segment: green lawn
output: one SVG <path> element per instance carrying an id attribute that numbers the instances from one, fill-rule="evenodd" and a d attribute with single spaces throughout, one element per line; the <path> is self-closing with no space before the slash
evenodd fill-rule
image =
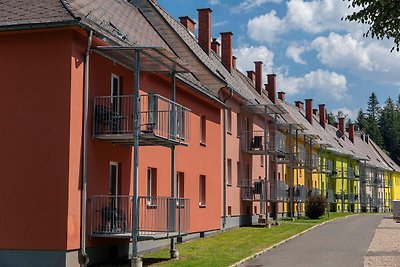
<path id="1" fill-rule="evenodd" d="M 283 220 L 279 227 L 266 228 L 262 227 L 244 227 L 231 230 L 204 238 L 191 241 L 176 245 L 181 257 L 177 260 L 169 260 L 169 250 L 165 249 L 144 255 L 144 263 L 154 266 L 228 266 L 266 248 L 307 229 L 318 223 L 339 217 L 349 215 L 349 213 L 331 213 L 330 218 L 324 217 L 318 220 L 309 220 L 304 218 L 295 220 L 294 222 Z"/>
<path id="2" fill-rule="evenodd" d="M 326 214 L 319 219 L 309 219 L 305 217 L 297 218 L 296 217 L 294 223 L 309 223 L 316 224 L 321 223 L 325 221 L 331 220 L 336 218 L 343 217 L 354 214 L 355 213 L 351 213 L 331 212 L 329 218 Z M 281 220 L 285 223 L 287 222 L 291 222 L 292 221 L 288 218 L 285 218 Z"/>

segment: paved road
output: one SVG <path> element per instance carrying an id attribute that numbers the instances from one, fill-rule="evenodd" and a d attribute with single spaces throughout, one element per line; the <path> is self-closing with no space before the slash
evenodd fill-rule
<path id="1" fill-rule="evenodd" d="M 374 236 L 375 230 L 383 219 L 383 215 L 376 214 L 372 215 L 351 216 L 348 218 L 343 218 L 326 224 L 313 230 L 278 247 L 261 255 L 252 261 L 243 265 L 249 267 L 272 266 L 276 267 L 281 266 L 302 266 L 306 267 L 321 266 L 363 266 L 364 260 L 363 258 L 366 254 L 369 246 Z"/>

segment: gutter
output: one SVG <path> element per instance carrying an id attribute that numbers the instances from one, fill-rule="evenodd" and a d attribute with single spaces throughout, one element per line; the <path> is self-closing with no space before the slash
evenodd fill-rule
<path id="1" fill-rule="evenodd" d="M 229 88 L 228 88 L 230 92 L 229 96 L 228 96 L 224 99 L 222 101 L 225 105 L 224 109 L 223 122 L 223 214 L 222 229 L 225 230 L 226 226 L 226 208 L 227 210 L 226 206 L 227 200 L 226 202 L 227 194 L 227 148 L 226 129 L 227 114 L 226 113 L 227 109 L 227 105 L 225 104 L 227 100 L 233 97 L 233 89 Z"/>
<path id="2" fill-rule="evenodd" d="M 86 266 L 89 262 L 89 257 L 86 251 L 86 235 L 87 201 L 87 157 L 88 155 L 87 150 L 89 133 L 88 132 L 88 119 L 89 97 L 89 71 L 90 55 L 90 51 L 92 43 L 93 31 L 91 30 L 88 34 L 88 39 L 87 50 L 85 56 L 85 60 L 84 95 L 84 126 L 83 149 L 83 167 L 82 182 L 81 211 L 81 247 L 79 257 L 79 262 L 81 266 Z"/>

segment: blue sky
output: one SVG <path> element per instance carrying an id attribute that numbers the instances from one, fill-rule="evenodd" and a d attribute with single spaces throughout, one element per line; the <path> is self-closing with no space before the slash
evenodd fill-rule
<path id="1" fill-rule="evenodd" d="M 395 52 L 389 53 L 393 43 L 389 40 L 376 40 L 362 36 L 366 29 L 363 25 L 341 21 L 341 17 L 352 12 L 347 9 L 348 2 L 339 0 L 292 0 L 288 1 L 276 0 L 233 0 L 229 1 L 217 0 L 158 0 L 159 4 L 176 18 L 180 16 L 189 16 L 197 22 L 197 9 L 207 7 L 212 8 L 212 37 L 219 37 L 220 32 L 230 31 L 234 34 L 233 39 L 234 53 L 238 58 L 238 67 L 243 71 L 254 69 L 254 60 L 262 60 L 264 64 L 264 73 L 276 73 L 278 77 L 278 89 L 286 92 L 288 101 L 302 100 L 313 97 L 315 105 L 319 103 L 325 103 L 330 111 L 342 110 L 354 119 L 360 107 L 365 110 L 369 95 L 373 91 L 377 94 L 382 106 L 389 95 L 396 100 L 400 92 L 400 54 Z"/>

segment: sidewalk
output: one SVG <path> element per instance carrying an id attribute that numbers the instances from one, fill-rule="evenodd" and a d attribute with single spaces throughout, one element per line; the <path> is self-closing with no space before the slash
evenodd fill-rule
<path id="1" fill-rule="evenodd" d="M 400 266 L 400 223 L 396 223 L 396 221 L 390 218 L 384 218 L 376 230 L 374 237 L 369 247 L 366 255 L 364 261 L 364 266 L 380 266 Z"/>

